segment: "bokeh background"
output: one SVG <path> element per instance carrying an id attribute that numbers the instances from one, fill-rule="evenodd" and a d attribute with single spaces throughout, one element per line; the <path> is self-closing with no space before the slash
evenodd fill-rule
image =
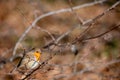
<path id="1" fill-rule="evenodd" d="M 18 78 L 19 73 L 12 74 L 8 74 L 12 68 L 16 65 L 12 62 L 10 62 L 10 58 L 12 57 L 12 53 L 15 45 L 19 38 L 37 17 L 46 13 L 62 9 L 69 8 L 70 8 L 69 1 L 67 0 L 0 0 L 0 80 L 14 80 L 13 77 L 17 80 Z M 93 72 L 97 72 L 108 76 L 109 77 L 109 75 L 114 77 L 115 76 L 120 75 L 120 62 L 110 65 L 106 66 L 108 67 L 103 66 L 113 60 L 119 60 L 120 52 L 120 28 L 118 28 L 102 36 L 95 39 L 90 40 L 83 42 L 84 43 L 79 42 L 75 45 L 77 46 L 79 53 L 75 56 L 73 52 L 69 51 L 58 53 L 49 63 L 51 64 L 58 65 L 70 64 L 77 60 L 79 63 L 79 61 L 84 55 L 85 57 L 82 62 L 80 60 L 80 62 L 77 66 L 77 70 L 78 72 L 82 70 L 87 69 L 93 70 Z M 76 38 L 81 32 L 85 30 L 85 28 L 78 27 L 79 25 L 79 21 L 77 19 L 75 15 L 74 16 L 71 12 L 67 12 L 65 13 L 55 14 L 51 16 L 46 17 L 37 22 L 38 27 L 40 27 L 48 31 L 56 38 L 63 34 L 71 28 L 73 27 L 77 27 L 75 30 L 59 42 L 65 44 L 70 42 Z M 106 31 L 110 29 L 110 27 L 119 23 L 120 23 L 120 4 L 118 7 L 106 14 L 95 22 L 94 26 L 85 36 L 86 38 L 89 37 L 97 35 Z M 32 28 L 29 32 L 25 37 L 18 48 L 18 49 L 22 50 L 23 46 L 26 49 L 34 47 L 42 47 L 48 42 L 51 40 L 51 37 L 46 33 L 36 28 Z M 114 4 L 117 0 L 108 0 L 107 2 L 84 8 L 76 10 L 75 11 L 84 21 L 95 17 L 103 12 Z M 96 73 L 86 73 L 73 75 L 73 66 L 68 65 L 67 67 L 63 66 L 64 76 L 65 75 L 71 75 L 68 80 L 101 80 L 98 74 Z M 58 66 L 52 66 L 54 70 L 47 71 L 46 73 L 42 73 L 40 69 L 36 72 L 36 76 L 32 75 L 37 80 L 47 80 L 52 79 L 56 76 L 58 75 L 58 77 L 63 75 L 60 71 Z M 97 0 L 72 0 L 73 6 L 81 5 L 84 4 L 96 1 L 99 1 Z M 49 53 L 45 53 L 44 55 L 43 53 L 43 59 L 48 57 Z M 111 80 L 120 80 L 120 76 L 119 78 L 115 78 Z M 62 79 L 66 80 L 66 78 L 61 78 L 58 80 L 62 80 Z M 104 80 L 110 80 L 110 78 L 107 78 Z"/>

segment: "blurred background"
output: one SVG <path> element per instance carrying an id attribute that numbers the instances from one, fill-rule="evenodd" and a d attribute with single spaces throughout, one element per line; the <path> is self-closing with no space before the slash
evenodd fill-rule
<path id="1" fill-rule="evenodd" d="M 14 47 L 16 43 L 20 37 L 24 32 L 38 16 L 42 15 L 46 13 L 62 9 L 70 8 L 69 1 L 67 0 L 0 0 L 0 75 L 1 79 L 0 80 L 6 80 L 8 79 L 13 80 L 13 77 L 7 75 L 12 68 L 14 67 L 14 63 L 9 61 L 9 60 L 12 56 L 12 54 Z M 79 71 L 85 69 L 93 69 L 95 72 L 97 68 L 100 73 L 107 75 L 110 74 L 114 76 L 119 75 L 120 75 L 120 73 L 115 71 L 119 71 L 120 71 L 119 66 L 120 68 L 120 63 L 114 64 L 111 66 L 115 65 L 114 68 L 116 70 L 111 70 L 113 67 L 109 68 L 109 66 L 107 66 L 110 70 L 106 72 L 106 67 L 98 67 L 100 66 L 98 65 L 103 65 L 110 61 L 115 59 L 119 59 L 120 53 L 120 28 L 118 28 L 100 37 L 82 42 L 79 42 L 75 44 L 78 50 L 78 54 L 76 55 L 71 51 L 70 50 L 62 52 L 54 57 L 50 62 L 50 64 L 59 64 L 57 65 L 71 64 L 72 62 L 81 60 L 81 57 L 85 56 L 84 60 L 83 58 L 83 63 L 78 64 L 77 67 L 77 71 Z M 71 42 L 85 30 L 85 28 L 80 26 L 79 22 L 76 17 L 78 17 L 69 12 L 64 12 L 66 13 L 55 14 L 44 18 L 37 22 L 38 27 L 40 27 L 50 32 L 56 39 L 61 35 L 68 31 L 70 28 L 74 27 L 78 27 L 74 30 L 67 36 L 65 38 L 60 41 L 60 43 L 66 44 Z M 84 37 L 87 38 L 98 35 L 110 29 L 111 27 L 120 23 L 120 5 L 113 10 L 103 16 L 99 19 L 95 21 L 95 23 L 93 27 L 90 31 L 87 32 Z M 18 49 L 22 47 L 26 48 L 26 49 L 34 47 L 43 47 L 47 42 L 51 41 L 51 38 L 47 33 L 40 30 L 36 28 L 32 28 L 22 41 L 19 46 Z M 100 14 L 113 5 L 118 0 L 107 0 L 107 2 L 75 10 L 75 14 L 76 13 L 85 21 L 93 18 Z M 70 77 L 70 79 L 68 80 L 101 80 L 98 76 L 98 75 L 91 73 L 90 74 L 86 73 L 86 74 L 77 75 Z M 44 73 L 47 77 L 46 77 L 41 74 L 36 75 L 35 78 L 36 79 L 40 80 L 39 78 L 43 78 L 41 80 L 47 80 L 51 79 L 60 72 L 59 68 L 54 66 L 54 70 L 53 71 L 49 71 L 46 73 L 48 74 Z M 92 2 L 99 1 L 100 0 L 72 0 L 73 6 L 83 5 L 84 4 Z M 66 70 L 64 74 L 69 75 L 74 72 L 72 72 L 72 66 L 68 67 L 70 68 L 63 67 L 63 72 L 65 68 Z M 43 60 L 48 55 L 50 54 L 48 53 L 44 54 L 43 55 Z M 17 78 L 19 73 L 15 73 L 15 77 L 17 75 L 16 80 Z M 115 80 L 120 80 L 120 78 L 116 79 L 112 79 Z M 7 76 L 9 78 L 6 78 L 6 74 Z M 109 78 L 105 80 L 110 80 Z"/>

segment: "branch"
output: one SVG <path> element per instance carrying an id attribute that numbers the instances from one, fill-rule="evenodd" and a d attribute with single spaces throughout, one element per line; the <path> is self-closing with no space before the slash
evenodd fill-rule
<path id="1" fill-rule="evenodd" d="M 36 26 L 36 23 L 40 20 L 44 18 L 55 14 L 64 13 L 64 12 L 70 12 L 71 10 L 70 8 L 67 8 L 67 9 L 61 9 L 61 10 L 53 11 L 53 12 L 48 12 L 49 13 L 44 14 L 36 18 L 32 23 L 30 26 L 28 26 L 28 28 L 25 30 L 25 32 L 21 35 L 21 37 L 18 39 L 17 43 L 15 44 L 14 50 L 13 50 L 13 55 L 15 55 L 16 54 L 16 51 L 19 44 L 24 38 L 27 34 L 34 26 Z M 100 0 L 101 1 L 91 2 L 91 3 L 83 4 L 83 5 L 80 5 L 75 7 L 73 7 L 73 10 L 77 10 L 77 9 L 80 9 L 85 7 L 93 6 L 93 5 L 99 4 L 104 2 L 108 0 Z M 66 32 L 66 35 L 68 35 L 69 30 L 68 32 Z M 57 42 L 61 41 L 58 39 Z M 63 36 L 63 35 L 62 35 Z M 62 38 L 63 38 L 63 37 Z M 51 44 L 51 43 L 50 43 Z M 49 45 L 49 44 L 48 45 Z"/>
<path id="2" fill-rule="evenodd" d="M 112 5 L 111 7 L 104 11 L 104 12 L 92 19 L 90 19 L 84 22 L 84 21 L 82 26 L 88 25 L 89 24 L 89 25 L 92 25 L 97 20 L 112 10 L 120 4 L 120 1 L 117 1 L 115 4 Z M 77 41 L 81 41 L 82 39 L 81 39 L 83 36 L 79 36 L 78 38 L 76 38 L 72 41 L 72 44 L 75 44 Z M 91 29 L 87 30 L 89 27 L 87 29 L 85 29 L 85 33 L 87 33 L 87 31 L 89 31 Z M 81 33 L 80 35 L 84 33 Z M 86 30 L 87 30 L 87 31 Z M 109 31 L 108 32 L 109 32 Z M 84 34 L 85 35 L 85 34 Z M 104 34 L 103 35 L 104 35 Z M 99 37 L 99 36 L 98 37 Z"/>
<path id="3" fill-rule="evenodd" d="M 116 3 L 111 6 L 111 7 L 106 10 L 101 14 L 92 19 L 88 20 L 83 23 L 83 25 L 86 25 L 95 21 L 103 16 L 107 13 L 114 9 L 116 7 L 120 4 L 120 1 L 117 1 Z"/>
<path id="4" fill-rule="evenodd" d="M 89 40 L 97 38 L 102 36 L 118 28 L 119 26 L 120 28 L 120 24 L 118 25 L 117 25 L 113 27 L 107 31 L 98 35 L 84 39 L 83 38 L 83 42 L 85 40 Z"/>
<path id="5" fill-rule="evenodd" d="M 77 13 L 76 13 L 72 7 L 73 5 L 71 0 L 69 0 L 69 5 L 73 14 L 77 19 L 78 20 L 80 25 L 84 24 L 83 23 L 83 19 L 79 17 Z"/>
<path id="6" fill-rule="evenodd" d="M 52 59 L 56 54 L 53 56 L 51 56 L 47 59 L 41 63 L 39 65 L 37 68 L 33 69 L 23 77 L 22 78 L 21 80 L 26 80 L 26 78 L 27 78 L 33 74 L 33 73 L 39 69 L 43 69 L 43 68 L 48 62 L 48 61 Z"/>
<path id="7" fill-rule="evenodd" d="M 53 41 L 42 47 L 45 48 L 46 48 L 52 45 L 56 45 L 59 41 L 65 37 L 75 29 L 78 27 L 72 27 L 72 28 L 59 37 L 58 36 L 58 40 L 57 38 L 55 42 Z M 102 3 L 108 0 L 102 0 L 100 1 L 94 2 L 81 5 L 81 7 L 86 7 L 94 5 L 100 3 Z M 80 24 L 83 24 L 80 26 L 84 26 L 88 24 L 93 22 L 95 20 L 91 19 L 90 19 L 84 22 L 79 18 L 78 19 Z M 78 8 L 79 7 L 74 8 L 76 7 L 71 7 L 73 8 L 70 7 L 71 12 L 72 11 Z M 76 15 L 75 12 L 74 14 Z M 96 19 L 98 19 L 97 17 Z"/>
<path id="8" fill-rule="evenodd" d="M 55 41 L 55 37 L 48 31 L 47 30 L 42 28 L 39 26 L 36 27 L 36 28 L 46 33 L 50 36 L 53 41 Z"/>

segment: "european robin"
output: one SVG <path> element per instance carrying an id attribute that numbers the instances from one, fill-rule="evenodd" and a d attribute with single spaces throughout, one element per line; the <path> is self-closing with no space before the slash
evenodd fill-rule
<path id="1" fill-rule="evenodd" d="M 26 53 L 21 63 L 20 68 L 32 69 L 36 68 L 39 64 L 41 57 L 41 50 L 39 49 L 35 49 L 31 51 L 27 53 Z"/>

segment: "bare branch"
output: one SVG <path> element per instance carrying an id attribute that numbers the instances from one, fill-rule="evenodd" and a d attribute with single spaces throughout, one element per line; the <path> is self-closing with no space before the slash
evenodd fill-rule
<path id="1" fill-rule="evenodd" d="M 36 26 L 36 23 L 40 20 L 44 18 L 52 15 L 66 12 L 70 12 L 72 10 L 69 8 L 65 9 L 63 9 L 51 12 L 44 14 L 38 17 L 34 20 L 30 26 L 28 26 L 28 27 L 25 31 L 21 36 L 15 45 L 13 52 L 13 55 L 17 54 L 16 53 L 17 48 L 19 44 L 24 38 L 31 29 L 35 26 Z M 108 0 L 101 0 L 99 1 L 93 2 L 81 5 L 74 7 L 73 6 L 73 10 L 76 10 L 82 8 L 91 6 L 102 3 Z M 59 41 L 61 40 L 57 40 L 57 42 Z M 67 33 L 69 33 L 68 31 Z M 66 33 L 66 35 L 67 35 L 67 34 Z M 63 36 L 63 35 L 62 34 L 62 36 Z M 59 37 L 59 39 L 60 39 L 60 38 Z M 51 44 L 51 43 L 50 42 L 50 44 Z M 48 45 L 49 45 L 49 44 L 48 43 Z"/>
<path id="2" fill-rule="evenodd" d="M 24 80 L 30 76 L 36 71 L 39 69 L 42 69 L 48 62 L 48 61 L 52 59 L 56 54 L 53 56 L 51 56 L 47 59 L 41 63 L 39 65 L 37 68 L 33 69 L 22 78 L 21 80 Z"/>
<path id="3" fill-rule="evenodd" d="M 83 19 L 79 17 L 81 16 L 78 16 L 78 15 L 74 10 L 72 7 L 73 5 L 71 0 L 69 0 L 69 4 L 72 12 L 73 14 L 74 16 L 75 14 L 75 18 L 76 17 L 80 24 L 81 26 L 83 23 Z"/>
<path id="4" fill-rule="evenodd" d="M 72 41 L 72 44 L 74 44 L 78 41 L 81 41 L 86 33 L 92 28 L 93 24 L 90 24 L 78 37 Z"/>
<path id="5" fill-rule="evenodd" d="M 107 31 L 98 35 L 84 39 L 83 38 L 83 42 L 85 40 L 89 40 L 97 38 L 102 36 L 118 28 L 119 26 L 120 28 L 120 24 L 117 25 L 113 27 Z"/>
<path id="6" fill-rule="evenodd" d="M 40 27 L 35 27 L 38 29 L 42 31 L 47 33 L 51 38 L 54 42 L 55 41 L 55 37 L 48 31 L 44 29 L 39 26 Z"/>
<path id="7" fill-rule="evenodd" d="M 92 19 L 89 19 L 89 20 L 83 22 L 83 24 L 81 26 L 85 26 L 89 24 L 91 25 L 93 23 L 100 18 L 112 10 L 120 4 L 120 1 L 117 1 L 115 4 L 112 5 L 112 6 L 99 15 Z M 57 43 L 63 38 L 68 35 L 68 34 L 71 33 L 73 30 L 76 29 L 76 27 L 73 28 L 62 35 L 60 36 L 61 38 L 56 39 L 58 40 Z M 50 43 L 48 45 L 45 46 L 48 46 L 50 44 L 53 45 L 54 44 L 53 41 L 52 44 Z M 76 42 L 78 41 L 81 40 L 81 37 L 79 37 L 79 39 Z M 85 30 L 87 32 L 87 31 Z M 74 8 L 73 9 L 74 9 Z M 62 36 L 62 37 L 61 36 Z M 58 39 L 59 39 L 59 40 Z M 46 47 L 45 47 L 46 48 Z"/>
<path id="8" fill-rule="evenodd" d="M 84 21 L 82 26 L 83 26 L 94 23 L 94 22 L 106 14 L 112 10 L 120 4 L 120 1 L 119 1 L 114 4 L 109 8 L 99 15 L 92 19 L 90 19 L 86 21 Z M 73 44 L 74 44 L 78 41 L 80 41 L 82 37 L 80 37 L 76 38 L 74 41 L 73 39 Z M 88 30 L 87 29 L 87 31 L 88 31 Z M 99 37 L 99 36 L 98 35 L 98 37 Z M 77 39 L 77 40 L 76 41 L 76 39 Z"/>
<path id="9" fill-rule="evenodd" d="M 120 1 L 118 1 L 109 8 L 99 15 L 92 19 L 90 19 L 84 22 L 83 25 L 86 25 L 95 21 L 103 16 L 112 10 L 120 4 Z"/>

